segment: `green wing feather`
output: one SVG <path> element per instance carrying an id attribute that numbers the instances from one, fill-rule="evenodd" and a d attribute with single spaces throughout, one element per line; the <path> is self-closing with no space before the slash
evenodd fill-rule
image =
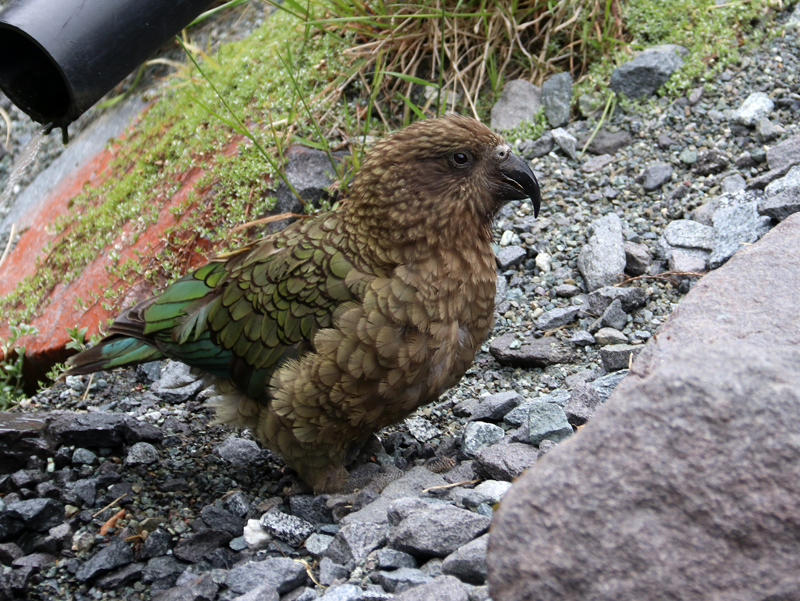
<path id="1" fill-rule="evenodd" d="M 356 298 L 346 281 L 354 266 L 343 251 L 331 242 L 337 222 L 329 214 L 299 222 L 255 244 L 221 256 L 167 287 L 161 295 L 143 302 L 122 314 L 110 329 L 111 334 L 99 344 L 71 359 L 72 373 L 84 373 L 168 357 L 202 369 L 217 376 L 231 378 L 249 397 L 264 397 L 271 373 L 282 363 L 311 349 L 316 332 L 331 325 L 335 307 Z"/>

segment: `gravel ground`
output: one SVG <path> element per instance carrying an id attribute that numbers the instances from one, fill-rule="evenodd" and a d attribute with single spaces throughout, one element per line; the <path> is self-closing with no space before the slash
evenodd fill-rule
<path id="1" fill-rule="evenodd" d="M 648 276 L 712 263 L 720 244 L 703 242 L 723 227 L 715 210 L 762 197 L 763 179 L 770 170 L 765 149 L 797 135 L 800 99 L 797 74 L 798 37 L 792 32 L 752 51 L 704 89 L 675 100 L 657 99 L 640 110 L 616 111 L 593 153 L 571 159 L 557 148 L 531 160 L 543 186 L 543 209 L 535 221 L 529 202 L 508 203 L 494 225 L 502 269 L 495 329 L 462 382 L 433 404 L 369 443 L 351 468 L 353 493 L 341 495 L 305 495 L 291 472 L 246 433 L 213 424 L 203 401 L 210 393 L 204 383 L 177 363 L 154 364 L 108 374 L 70 378 L 24 403 L 25 415 L 49 418 L 46 438 L 25 427 L 35 456 L 20 455 L 19 471 L 0 477 L 0 561 L 4 565 L 0 598 L 58 599 L 316 599 L 485 599 L 485 535 L 494 505 L 519 473 L 585 422 L 623 376 L 630 356 L 655 334 L 697 276 L 645 277 L 618 288 L 590 292 L 578 266 L 580 253 L 619 219 L 628 272 Z M 758 129 L 735 123 L 735 112 L 752 92 L 766 92 L 775 104 Z M 693 229 L 680 245 L 676 221 L 717 225 L 714 231 Z M 588 122 L 574 121 L 564 129 L 580 142 L 591 134 Z M 536 145 L 520 140 L 520 153 L 534 155 Z M 0 436 L 0 450 L 19 447 Z M 761 218 L 759 233 L 772 224 Z"/>

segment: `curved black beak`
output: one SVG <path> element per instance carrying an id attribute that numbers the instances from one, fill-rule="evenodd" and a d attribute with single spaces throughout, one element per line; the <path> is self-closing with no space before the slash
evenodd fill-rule
<path id="1" fill-rule="evenodd" d="M 541 201 L 540 188 L 533 172 L 525 161 L 517 155 L 511 153 L 506 160 L 501 163 L 498 170 L 501 179 L 497 197 L 500 201 L 519 200 L 529 198 L 534 205 L 534 215 L 538 217 Z"/>

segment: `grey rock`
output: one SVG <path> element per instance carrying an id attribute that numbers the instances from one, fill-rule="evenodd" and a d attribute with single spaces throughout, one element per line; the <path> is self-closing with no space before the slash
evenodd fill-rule
<path id="1" fill-rule="evenodd" d="M 345 516 L 340 523 L 346 525 L 368 523 L 373 531 L 378 531 L 374 525 L 376 523 L 382 524 L 388 522 L 387 511 L 390 504 L 395 500 L 400 498 L 419 495 L 423 489 L 446 485 L 447 481 L 440 474 L 435 474 L 422 466 L 416 466 L 407 472 L 400 478 L 387 485 L 381 493 L 379 498 L 362 509 Z M 348 531 L 338 533 L 347 538 L 352 534 L 357 540 L 358 536 L 358 529 L 352 533 Z M 354 540 L 357 555 L 361 556 L 363 552 L 360 545 Z M 379 545 L 378 541 L 367 553 Z"/>
<path id="2" fill-rule="evenodd" d="M 469 596 L 467 587 L 456 578 L 448 575 L 436 576 L 431 582 L 430 582 L 409 590 L 395 597 L 395 601 L 469 601 Z"/>
<path id="3" fill-rule="evenodd" d="M 581 425 L 593 417 L 595 412 L 602 402 L 602 398 L 595 388 L 586 383 L 582 383 L 575 386 L 572 391 L 569 400 L 564 409 L 569 423 L 575 426 Z"/>
<path id="4" fill-rule="evenodd" d="M 500 480 L 489 479 L 477 485 L 473 491 L 474 493 L 478 494 L 482 497 L 482 501 L 491 504 L 499 503 L 510 487 L 510 483 Z"/>
<path id="5" fill-rule="evenodd" d="M 666 82 L 674 71 L 682 66 L 683 62 L 682 58 L 670 48 L 666 50 L 653 50 L 644 52 L 632 60 L 620 66 L 612 73 L 609 86 L 613 91 L 633 99 L 650 96 L 655 93 L 658 88 Z"/>
<path id="6" fill-rule="evenodd" d="M 379 571 L 376 576 L 378 581 L 386 591 L 398 594 L 432 580 L 432 578 L 420 570 L 415 568 L 402 567 L 398 569 L 390 571 Z"/>
<path id="7" fill-rule="evenodd" d="M 612 327 L 603 327 L 596 332 L 594 337 L 597 343 L 598 344 L 603 346 L 611 344 L 625 344 L 628 342 L 628 338 L 620 331 Z"/>
<path id="8" fill-rule="evenodd" d="M 521 479 L 503 502 L 492 531 L 488 560 L 493 597 L 499 601 L 525 598 L 574 599 L 574 587 L 593 599 L 683 598 L 689 589 L 696 598 L 709 598 L 724 590 L 727 597 L 790 599 L 800 586 L 800 550 L 791 530 L 795 515 L 783 508 L 800 494 L 800 463 L 794 425 L 782 419 L 800 402 L 800 389 L 796 290 L 800 289 L 800 216 L 793 214 L 757 243 L 738 252 L 726 265 L 697 282 L 655 340 L 646 345 L 629 379 L 575 440 Z M 537 516 L 530 513 L 530 506 L 548 508 Z M 560 554 L 549 553 L 557 540 Z M 580 566 L 572 560 L 579 553 Z"/>
<path id="9" fill-rule="evenodd" d="M 496 261 L 502 272 L 522 263 L 525 259 L 527 255 L 527 251 L 523 247 L 515 245 L 508 245 L 510 246 L 500 247 L 496 254 Z"/>
<path id="10" fill-rule="evenodd" d="M 660 188 L 671 179 L 673 172 L 671 165 L 664 163 L 657 163 L 647 167 L 638 178 L 643 188 L 647 191 L 653 191 Z"/>
<path id="11" fill-rule="evenodd" d="M 50 498 L 38 499 L 32 499 L 8 503 L 3 513 L 6 518 L 24 523 L 24 528 L 37 532 L 44 532 L 62 523 L 65 519 L 64 506 L 59 502 Z"/>
<path id="12" fill-rule="evenodd" d="M 461 547 L 445 558 L 442 567 L 442 574 L 458 577 L 461 581 L 477 585 L 483 584 L 487 576 L 486 556 L 489 534 L 486 534 Z"/>
<path id="13" fill-rule="evenodd" d="M 586 161 L 581 167 L 581 171 L 588 173 L 594 173 L 599 171 L 614 161 L 613 155 L 608 154 L 605 154 L 593 157 Z"/>
<path id="14" fill-rule="evenodd" d="M 115 589 L 138 580 L 141 578 L 143 573 L 144 563 L 131 563 L 97 578 L 94 584 L 98 588 L 107 590 L 111 589 Z"/>
<path id="15" fill-rule="evenodd" d="M 286 593 L 304 584 L 306 577 L 305 567 L 300 563 L 287 558 L 271 558 L 261 561 L 251 562 L 239 565 L 230 570 L 226 577 L 225 583 L 234 593 L 244 593 L 255 588 L 267 585 L 272 587 L 280 594 Z"/>
<path id="16" fill-rule="evenodd" d="M 537 140 L 527 140 L 520 144 L 519 149 L 520 154 L 527 159 L 538 157 L 541 157 L 551 152 L 555 146 L 555 141 L 552 134 L 548 131 L 542 134 Z"/>
<path id="17" fill-rule="evenodd" d="M 690 214 L 690 219 L 697 222 L 710 227 L 713 227 L 713 214 L 720 206 L 720 197 L 715 197 L 693 210 Z"/>
<path id="18" fill-rule="evenodd" d="M 282 601 L 313 601 L 319 598 L 320 594 L 313 588 L 307 586 L 303 587 L 300 587 L 283 596 Z"/>
<path id="19" fill-rule="evenodd" d="M 601 402 L 605 402 L 616 387 L 628 373 L 628 369 L 624 369 L 613 373 L 610 373 L 589 383 L 599 394 L 601 398 Z"/>
<path id="20" fill-rule="evenodd" d="M 536 321 L 536 327 L 541 330 L 549 330 L 558 328 L 569 324 L 576 320 L 580 307 L 574 307 L 559 308 L 553 309 L 542 314 Z"/>
<path id="21" fill-rule="evenodd" d="M 641 345 L 635 345 L 619 344 L 606 346 L 600 349 L 600 355 L 604 368 L 607 372 L 611 372 L 629 368 L 631 362 L 643 348 Z"/>
<path id="22" fill-rule="evenodd" d="M 418 557 L 445 557 L 463 545 L 485 532 L 488 528 L 491 520 L 484 516 L 448 505 L 438 507 L 413 513 L 401 521 L 392 531 L 389 540 L 390 546 Z"/>
<path id="23" fill-rule="evenodd" d="M 65 502 L 72 504 L 80 503 L 87 507 L 92 507 L 95 503 L 98 484 L 97 478 L 89 478 L 67 483 L 62 498 Z"/>
<path id="24" fill-rule="evenodd" d="M 746 181 L 740 174 L 736 173 L 722 179 L 721 188 L 723 193 L 735 193 L 745 189 L 746 187 Z"/>
<path id="25" fill-rule="evenodd" d="M 584 139 L 582 138 L 578 145 L 578 149 L 585 149 L 589 152 L 596 155 L 612 155 L 619 150 L 633 143 L 633 137 L 631 133 L 625 130 L 614 132 L 610 132 L 605 129 L 600 129 L 590 143 L 586 146 L 588 138 Z"/>
<path id="26" fill-rule="evenodd" d="M 599 317 L 609 307 L 614 300 L 620 300 L 624 312 L 631 313 L 644 306 L 647 300 L 647 294 L 643 289 L 635 286 L 625 287 L 605 286 L 594 291 L 589 295 L 587 305 L 588 312 Z"/>
<path id="27" fill-rule="evenodd" d="M 277 511 L 266 512 L 261 518 L 260 523 L 261 527 L 273 537 L 283 541 L 293 546 L 300 546 L 305 540 L 314 530 L 313 525 L 300 518 Z"/>
<path id="28" fill-rule="evenodd" d="M 571 298 L 580 294 L 581 292 L 580 288 L 574 285 L 570 284 L 560 284 L 553 289 L 557 297 L 562 298 Z"/>
<path id="29" fill-rule="evenodd" d="M 280 596 L 273 586 L 267 585 L 262 585 L 244 594 L 234 597 L 229 601 L 279 601 Z M 310 597 L 311 600 L 319 596 L 314 593 L 314 597 Z"/>
<path id="30" fill-rule="evenodd" d="M 510 411 L 516 408 L 522 402 L 522 398 L 516 391 L 505 391 L 482 398 L 471 412 L 471 419 L 477 420 L 500 421 Z"/>
<path id="31" fill-rule="evenodd" d="M 164 529 L 159 527 L 149 534 L 145 540 L 139 552 L 139 558 L 143 560 L 155 557 L 166 555 L 171 547 L 171 535 Z"/>
<path id="32" fill-rule="evenodd" d="M 385 542 L 389 529 L 386 523 L 352 522 L 347 524 L 340 529 L 331 544 L 325 552 L 325 556 L 342 565 L 352 561 L 358 564 L 371 552 Z"/>
<path id="33" fill-rule="evenodd" d="M 713 227 L 710 227 L 688 219 L 682 219 L 670 222 L 666 227 L 664 231 L 664 236 L 667 243 L 672 246 L 683 248 L 697 248 L 710 251 L 714 246 L 714 239 L 715 231 Z"/>
<path id="34" fill-rule="evenodd" d="M 545 113 L 549 123 L 552 128 L 557 128 L 566 124 L 569 120 L 573 81 L 571 75 L 566 72 L 562 72 L 552 76 L 544 81 L 541 90 L 541 98 Z"/>
<path id="35" fill-rule="evenodd" d="M 410 434 L 420 442 L 426 442 L 440 435 L 441 435 L 441 430 L 429 420 L 422 416 L 414 415 L 404 420 L 404 424 Z"/>
<path id="36" fill-rule="evenodd" d="M 702 152 L 698 155 L 697 160 L 692 169 L 695 174 L 705 176 L 722 172 L 726 169 L 729 163 L 728 159 L 721 152 L 716 149 L 711 149 Z"/>
<path id="37" fill-rule="evenodd" d="M 559 442 L 572 435 L 573 431 L 568 421 L 563 408 L 555 403 L 539 403 L 531 406 L 528 420 L 529 442 L 534 445 L 538 445 L 545 440 L 550 440 L 554 442 Z"/>
<path id="38" fill-rule="evenodd" d="M 578 267 L 590 292 L 602 287 L 616 283 L 619 277 L 624 271 L 626 264 L 621 220 L 614 212 L 592 222 L 587 231 L 590 238 L 581 251 L 578 260 Z"/>
<path id="39" fill-rule="evenodd" d="M 465 454 L 471 457 L 475 455 L 478 451 L 495 443 L 504 437 L 504 430 L 496 425 L 484 422 L 476 421 L 469 422 L 464 430 L 462 448 Z"/>
<path id="40" fill-rule="evenodd" d="M 228 532 L 221 530 L 207 529 L 183 539 L 177 544 L 173 550 L 174 558 L 191 563 L 196 563 L 202 560 L 206 554 L 222 546 L 226 545 L 232 540 L 233 536 Z"/>
<path id="41" fill-rule="evenodd" d="M 333 183 L 335 176 L 335 170 L 325 152 L 299 145 L 292 145 L 286 152 L 286 162 L 285 173 L 288 180 L 303 199 L 308 203 L 316 203 L 321 199 L 328 198 L 327 188 Z M 287 212 L 302 213 L 303 207 L 284 182 L 279 182 L 276 193 L 277 201 L 274 210 L 276 214 Z M 339 156 L 334 154 L 334 160 L 338 160 Z"/>
<path id="42" fill-rule="evenodd" d="M 605 309 L 600 317 L 594 323 L 590 328 L 590 332 L 595 333 L 601 329 L 607 327 L 619 330 L 623 329 L 627 323 L 627 316 L 622 307 L 622 303 L 620 299 L 614 299 L 610 305 Z"/>
<path id="43" fill-rule="evenodd" d="M 56 449 L 48 430 L 47 415 L 29 416 L 8 412 L 0 412 L 0 474 L 13 472 L 24 467 L 32 456 L 44 459 L 51 456 Z"/>
<path id="44" fill-rule="evenodd" d="M 132 418 L 127 418 L 123 425 L 123 432 L 126 444 L 131 445 L 142 442 L 147 443 L 159 444 L 163 441 L 164 435 L 160 429 L 152 424 Z"/>
<path id="45" fill-rule="evenodd" d="M 504 421 L 509 424 L 519 426 L 528 421 L 529 410 L 531 406 L 545 402 L 554 403 L 563 407 L 569 399 L 569 392 L 565 390 L 558 390 L 549 394 L 532 399 L 527 400 L 515 409 L 511 411 L 505 416 Z"/>
<path id="46" fill-rule="evenodd" d="M 403 552 L 388 548 L 378 549 L 377 555 L 378 565 L 382 569 L 417 568 L 417 563 L 413 556 Z"/>
<path id="47" fill-rule="evenodd" d="M 584 330 L 577 330 L 569 340 L 570 343 L 575 346 L 582 347 L 594 344 L 596 343 L 595 337 L 589 332 Z"/>
<path id="48" fill-rule="evenodd" d="M 767 117 L 774 107 L 774 103 L 765 92 L 753 92 L 743 102 L 740 107 L 733 112 L 732 117 L 735 122 L 750 127 L 754 127 L 760 118 Z"/>
<path id="49" fill-rule="evenodd" d="M 626 241 L 623 246 L 625 254 L 625 273 L 635 276 L 646 274 L 653 263 L 653 259 L 652 254 L 646 245 L 632 242 Z"/>
<path id="50" fill-rule="evenodd" d="M 574 351 L 566 345 L 551 337 L 534 338 L 530 337 L 522 340 L 518 348 L 511 348 L 517 340 L 515 333 L 509 333 L 495 339 L 490 345 L 490 352 L 500 364 L 518 367 L 544 367 L 555 364 L 573 362 L 576 358 Z"/>
<path id="51" fill-rule="evenodd" d="M 526 121 L 533 122 L 535 116 L 542 105 L 540 88 L 526 81 L 517 79 L 507 82 L 500 97 L 491 110 L 491 127 L 495 130 L 505 130 L 514 128 Z"/>
<path id="52" fill-rule="evenodd" d="M 305 540 L 305 548 L 310 554 L 316 557 L 321 556 L 328 548 L 335 538 L 326 534 L 313 533 Z"/>
<path id="53" fill-rule="evenodd" d="M 56 557 L 47 553 L 32 553 L 28 555 L 14 559 L 11 563 L 11 567 L 25 567 L 29 566 L 40 570 L 44 566 L 55 563 Z"/>
<path id="54" fill-rule="evenodd" d="M 98 412 L 80 414 L 65 412 L 56 416 L 49 426 L 49 430 L 56 440 L 63 444 L 89 448 L 108 447 L 118 447 L 124 442 L 124 426 L 126 419 L 124 415 Z"/>
<path id="55" fill-rule="evenodd" d="M 289 500 L 292 514 L 304 520 L 313 524 L 332 524 L 334 521 L 331 508 L 327 504 L 327 496 L 323 495 L 292 495 Z"/>
<path id="56" fill-rule="evenodd" d="M 145 442 L 138 442 L 130 447 L 124 461 L 125 465 L 148 465 L 157 462 L 159 458 L 157 449 L 152 444 Z"/>
<path id="57" fill-rule="evenodd" d="M 242 536 L 245 520 L 221 508 L 211 505 L 206 505 L 201 512 L 201 517 L 209 528 L 229 532 L 233 537 Z"/>
<path id="58" fill-rule="evenodd" d="M 253 441 L 231 436 L 213 450 L 213 454 L 219 457 L 225 461 L 234 465 L 239 465 L 243 466 L 250 465 L 259 457 L 261 450 L 257 444 Z"/>
<path id="59" fill-rule="evenodd" d="M 758 165 L 758 160 L 757 162 L 751 153 L 747 151 L 743 151 L 735 160 L 735 166 L 740 169 L 749 169 Z"/>
<path id="60" fill-rule="evenodd" d="M 109 543 L 89 559 L 83 563 L 75 574 L 75 578 L 81 582 L 85 582 L 125 565 L 132 563 L 134 560 L 134 555 L 127 543 L 119 539 L 113 538 Z"/>
<path id="61" fill-rule="evenodd" d="M 162 590 L 173 586 L 179 577 L 186 569 L 189 565 L 179 561 L 171 556 L 164 556 L 151 558 L 145 566 L 142 573 L 142 582 L 147 583 L 158 583 Z"/>
<path id="62" fill-rule="evenodd" d="M 318 565 L 320 570 L 319 575 L 321 584 L 325 586 L 330 586 L 334 581 L 338 580 L 343 581 L 349 576 L 349 570 L 344 566 L 335 562 L 327 557 L 323 557 Z"/>
<path id="63" fill-rule="evenodd" d="M 136 366 L 136 375 L 140 382 L 149 386 L 161 378 L 162 361 L 152 361 Z"/>
<path id="64" fill-rule="evenodd" d="M 768 166 L 771 171 L 779 171 L 783 169 L 787 169 L 794 165 L 800 163 L 800 135 L 795 135 L 766 150 L 766 158 Z"/>
<path id="65" fill-rule="evenodd" d="M 800 166 L 793 166 L 785 176 L 772 182 L 766 186 L 764 198 L 759 201 L 758 206 L 759 214 L 781 221 L 791 215 L 800 211 Z"/>
<path id="66" fill-rule="evenodd" d="M 223 503 L 223 508 L 227 511 L 239 518 L 245 518 L 250 510 L 250 505 L 246 495 L 242 492 L 238 491 L 227 497 Z"/>
<path id="67" fill-rule="evenodd" d="M 747 184 L 747 190 L 764 190 L 767 185 L 780 178 L 785 176 L 790 167 L 782 167 L 784 168 L 770 170 L 750 179 Z"/>
<path id="68" fill-rule="evenodd" d="M 185 402 L 198 393 L 204 386 L 204 381 L 192 372 L 192 368 L 182 362 L 170 361 L 163 364 L 160 379 L 151 386 L 150 390 L 160 398 L 167 402 L 176 404 Z"/>
<path id="69" fill-rule="evenodd" d="M 758 140 L 762 142 L 767 142 L 779 137 L 781 135 L 786 131 L 781 125 L 772 123 L 766 116 L 761 118 L 756 121 L 756 132 Z"/>
<path id="70" fill-rule="evenodd" d="M 211 574 L 208 573 L 200 575 L 192 575 L 188 582 L 172 588 L 158 592 L 151 597 L 152 601 L 213 601 L 216 597 L 219 587 L 214 581 Z"/>
<path id="71" fill-rule="evenodd" d="M 360 601 L 365 598 L 362 590 L 357 586 L 350 584 L 344 584 L 332 588 L 325 592 L 322 598 L 328 601 Z"/>
<path id="72" fill-rule="evenodd" d="M 685 148 L 679 155 L 679 160 L 683 163 L 687 165 L 692 165 L 696 163 L 698 159 L 698 155 L 696 151 L 689 148 Z"/>
<path id="73" fill-rule="evenodd" d="M 687 272 L 704 272 L 707 268 L 707 259 L 687 252 L 675 249 L 670 255 L 668 266 L 670 271 Z"/>
<path id="74" fill-rule="evenodd" d="M 87 449 L 78 447 L 74 450 L 72 456 L 71 461 L 73 465 L 90 465 L 94 464 L 97 460 L 97 455 L 91 451 Z"/>
<path id="75" fill-rule="evenodd" d="M 7 565 L 11 565 L 12 562 L 17 559 L 23 557 L 24 553 L 18 545 L 14 543 L 0 543 L 0 563 Z"/>
<path id="76" fill-rule="evenodd" d="M 585 117 L 589 117 L 599 112 L 605 106 L 605 101 L 601 95 L 596 93 L 584 93 L 578 97 L 578 109 L 581 115 Z"/>
<path id="77" fill-rule="evenodd" d="M 531 445 L 517 442 L 512 442 L 507 444 L 495 444 L 478 452 L 475 458 L 474 468 L 481 476 L 503 481 L 510 482 L 521 475 L 525 470 L 533 465 L 539 456 L 539 451 Z"/>
<path id="78" fill-rule="evenodd" d="M 713 220 L 715 233 L 714 248 L 709 261 L 709 266 L 713 269 L 717 268 L 742 248 L 744 244 L 750 244 L 755 242 L 770 229 L 770 218 L 758 214 L 758 201 L 751 201 L 740 204 L 720 207 L 714 214 Z"/>
<path id="79" fill-rule="evenodd" d="M 573 160 L 577 160 L 577 152 L 576 154 L 577 141 L 575 137 L 562 128 L 558 128 L 550 130 L 556 145 L 568 156 Z"/>

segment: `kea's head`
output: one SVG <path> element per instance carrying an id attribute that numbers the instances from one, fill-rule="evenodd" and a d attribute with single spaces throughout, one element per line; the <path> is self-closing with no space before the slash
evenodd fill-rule
<path id="1" fill-rule="evenodd" d="M 351 198 L 355 209 L 365 215 L 372 211 L 391 226 L 416 228 L 425 225 L 434 232 L 461 223 L 474 222 L 487 228 L 500 206 L 506 201 L 530 198 L 538 215 L 541 200 L 539 186 L 533 173 L 524 160 L 512 153 L 509 145 L 498 135 L 476 120 L 462 116 L 451 115 L 417 122 L 379 141 L 371 148 L 353 185 Z"/>

